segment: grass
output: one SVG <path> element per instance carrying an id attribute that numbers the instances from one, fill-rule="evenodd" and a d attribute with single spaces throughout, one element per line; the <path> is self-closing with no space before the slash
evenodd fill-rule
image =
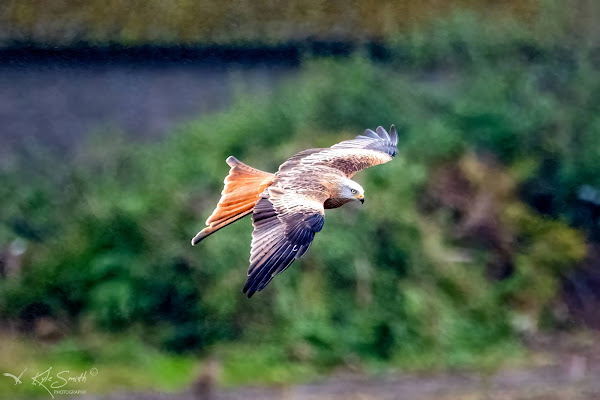
<path id="1" fill-rule="evenodd" d="M 34 385 L 32 379 L 35 375 L 51 368 L 49 375 L 53 377 L 49 384 L 63 382 L 56 375 L 62 371 L 70 371 L 60 375 L 71 377 L 86 373 L 86 382 L 70 382 L 60 389 L 83 390 L 95 394 L 119 391 L 144 391 L 155 390 L 169 392 L 177 391 L 191 383 L 201 367 L 201 362 L 190 356 L 182 356 L 161 352 L 148 346 L 139 340 L 131 337 L 99 336 L 66 339 L 52 345 L 41 343 L 30 338 L 17 337 L 4 334 L 0 341 L 0 372 L 18 376 L 23 370 L 22 384 L 16 386 L 10 377 L 0 377 L 0 398 L 28 398 L 49 396 L 44 388 Z"/>
<path id="2" fill-rule="evenodd" d="M 86 373 L 86 382 L 70 382 L 61 389 L 86 390 L 89 395 L 122 391 L 129 392 L 157 391 L 164 392 L 178 392 L 183 390 L 202 374 L 206 358 L 195 355 L 183 356 L 160 351 L 130 336 L 97 335 L 64 339 L 54 344 L 45 344 L 31 338 L 3 334 L 0 341 L 0 373 L 10 373 L 17 376 L 25 370 L 21 379 L 23 384 L 15 385 L 11 377 L 0 378 L 0 398 L 34 398 L 48 396 L 47 392 L 41 387 L 32 384 L 32 379 L 36 374 L 49 370 L 53 379 L 50 383 L 62 381 L 55 376 L 61 371 L 70 371 L 60 375 L 73 377 Z M 220 372 L 217 378 L 221 387 L 289 385 L 318 381 L 334 372 L 333 366 L 320 368 L 285 351 L 285 346 L 234 344 L 228 346 L 218 345 L 209 353 L 220 362 Z M 359 372 L 370 377 L 382 376 L 400 370 L 407 372 L 442 371 L 450 367 L 492 372 L 508 362 L 518 363 L 524 353 L 513 342 L 489 348 L 474 356 L 471 352 L 451 354 L 431 352 L 398 356 L 391 363 L 378 360 L 362 360 L 358 358 L 348 357 L 345 363 L 337 369 Z"/>

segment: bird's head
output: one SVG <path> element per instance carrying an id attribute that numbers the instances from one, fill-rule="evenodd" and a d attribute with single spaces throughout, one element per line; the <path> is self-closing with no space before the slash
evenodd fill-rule
<path id="1" fill-rule="evenodd" d="M 359 201 L 364 204 L 365 199 L 364 194 L 364 190 L 361 185 L 349 179 L 345 179 L 341 187 L 340 193 L 340 197 L 354 201 Z"/>

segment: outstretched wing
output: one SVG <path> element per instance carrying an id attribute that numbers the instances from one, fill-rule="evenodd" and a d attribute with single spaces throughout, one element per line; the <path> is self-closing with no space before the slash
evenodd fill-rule
<path id="1" fill-rule="evenodd" d="M 310 246 L 316 233 L 322 229 L 324 222 L 323 194 L 316 192 L 308 192 L 300 194 L 296 192 L 286 191 L 278 187 L 270 187 L 265 190 L 255 207 L 252 215 L 254 229 L 252 236 L 250 263 L 248 278 L 243 290 L 249 298 L 257 291 L 261 291 L 271 280 L 275 275 L 280 273 L 284 270 L 296 259 L 304 255 Z"/>
<path id="2" fill-rule="evenodd" d="M 320 149 L 312 149 L 301 152 L 291 158 L 280 167 L 279 171 L 282 172 L 302 166 L 317 165 L 322 165 L 332 167 L 340 170 L 349 178 L 362 169 L 381 164 L 391 161 L 397 153 L 398 137 L 396 128 L 392 124 L 389 134 L 384 128 L 380 126 L 375 131 L 367 129 L 363 135 L 359 135 L 355 139 L 343 141 L 328 148 Z"/>

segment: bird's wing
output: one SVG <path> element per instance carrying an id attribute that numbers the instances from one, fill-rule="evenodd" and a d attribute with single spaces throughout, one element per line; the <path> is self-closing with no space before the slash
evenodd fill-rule
<path id="1" fill-rule="evenodd" d="M 380 126 L 375 131 L 367 129 L 363 135 L 359 135 L 355 139 L 343 141 L 328 148 L 320 149 L 312 149 L 306 150 L 297 154 L 282 164 L 279 170 L 281 172 L 302 167 L 320 165 L 331 167 L 338 169 L 349 178 L 362 169 L 381 164 L 391 161 L 397 152 L 398 136 L 396 128 L 392 125 L 389 134 L 384 128 Z"/>
<path id="2" fill-rule="evenodd" d="M 304 255 L 310 246 L 316 233 L 322 229 L 324 222 L 324 209 L 323 205 L 325 193 L 310 190 L 300 191 L 285 190 L 278 186 L 271 186 L 264 191 L 254 209 L 252 218 L 254 229 L 252 236 L 250 263 L 248 278 L 243 290 L 249 298 L 257 291 L 261 291 L 271 280 L 275 275 L 280 273 L 284 270 L 296 259 Z"/>

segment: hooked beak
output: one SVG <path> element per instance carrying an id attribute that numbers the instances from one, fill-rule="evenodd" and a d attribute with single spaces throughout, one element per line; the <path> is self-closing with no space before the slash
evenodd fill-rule
<path id="1" fill-rule="evenodd" d="M 360 204 L 364 204 L 365 198 L 364 199 L 364 195 L 361 194 L 361 195 L 354 196 L 362 203 Z"/>

